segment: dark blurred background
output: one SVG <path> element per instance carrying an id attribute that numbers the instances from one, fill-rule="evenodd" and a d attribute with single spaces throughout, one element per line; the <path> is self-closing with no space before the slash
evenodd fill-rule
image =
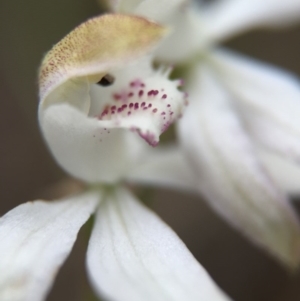
<path id="1" fill-rule="evenodd" d="M 100 10 L 96 0 L 53 0 L 49 1 L 33 0 L 0 0 L 0 117 L 0 215 L 19 204 L 29 200 L 44 197 L 50 197 L 51 187 L 66 177 L 57 166 L 49 154 L 40 135 L 37 122 L 37 71 L 40 61 L 47 50 L 77 25 L 92 16 L 99 14 Z M 172 228 L 176 231 L 199 261 L 203 264 L 215 280 L 235 301 L 267 301 L 300 301 L 300 273 L 290 274 L 276 262 L 254 247 L 238 233 L 233 230 L 213 213 L 200 198 L 162 189 L 152 192 L 153 207 Z M 300 27 L 277 32 L 251 32 L 228 42 L 226 45 L 242 52 L 290 70 L 300 75 Z M 84 264 L 88 228 L 88 224 L 81 231 L 77 242 L 71 256 L 59 274 L 52 291 L 47 300 L 52 301 L 69 300 L 78 301 L 95 300 L 86 279 Z"/>

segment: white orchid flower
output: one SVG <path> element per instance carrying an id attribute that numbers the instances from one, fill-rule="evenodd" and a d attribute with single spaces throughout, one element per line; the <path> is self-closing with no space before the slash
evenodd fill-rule
<path id="1" fill-rule="evenodd" d="M 87 270 L 94 289 L 101 296 L 110 300 L 135 301 L 172 301 L 176 300 L 207 301 L 224 301 L 229 299 L 216 285 L 172 230 L 153 213 L 143 205 L 120 183 L 126 180 L 150 183 L 162 183 L 166 185 L 188 187 L 192 181 L 183 158 L 175 147 L 155 151 L 149 145 L 156 145 L 160 135 L 180 115 L 185 104 L 185 94 L 176 89 L 180 82 L 168 80 L 166 71 L 154 71 L 151 66 L 151 53 L 166 34 L 165 28 L 144 18 L 115 14 L 94 18 L 78 27 L 55 46 L 46 56 L 41 66 L 39 82 L 40 92 L 39 118 L 41 129 L 51 151 L 60 165 L 72 175 L 93 185 L 83 194 L 51 202 L 40 201 L 30 202 L 19 206 L 9 212 L 0 219 L 0 301 L 44 301 L 54 281 L 56 274 L 70 252 L 80 228 L 94 212 L 96 217 L 87 253 Z"/>
<path id="2" fill-rule="evenodd" d="M 183 0 L 134 0 L 107 1 L 115 12 L 121 11 L 144 16 L 167 25 L 173 29 L 172 33 L 156 51 L 156 59 L 173 63 L 182 63 L 187 71 L 186 87 L 191 103 L 184 117 L 179 123 L 178 132 L 182 146 L 198 180 L 198 190 L 205 195 L 211 206 L 232 225 L 242 231 L 246 236 L 292 268 L 298 266 L 300 261 L 300 232 L 299 223 L 287 199 L 287 193 L 300 192 L 300 170 L 298 165 L 300 152 L 300 89 L 299 80 L 293 75 L 262 63 L 246 58 L 224 49 L 213 49 L 215 44 L 233 35 L 255 27 L 264 27 L 268 28 L 292 25 L 300 19 L 300 0 L 282 0 L 224 0 L 216 1 L 211 4 L 204 3 L 198 4 Z"/>

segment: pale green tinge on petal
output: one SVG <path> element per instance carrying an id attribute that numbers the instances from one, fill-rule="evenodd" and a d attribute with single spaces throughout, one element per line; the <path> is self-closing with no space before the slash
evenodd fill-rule
<path id="1" fill-rule="evenodd" d="M 185 12 L 187 6 L 189 1 L 185 0 L 145 0 L 140 2 L 140 4 L 136 6 L 132 13 L 142 16 L 163 24 L 172 25 L 170 21 L 175 19 L 178 15 L 179 12 Z"/>
<path id="2" fill-rule="evenodd" d="M 139 4 L 146 0 L 105 0 L 105 1 L 110 9 L 111 10 L 114 12 L 123 13 L 131 13 L 136 7 Z M 100 0 L 100 2 L 103 2 L 103 0 Z"/>
<path id="3" fill-rule="evenodd" d="M 179 125 L 179 134 L 187 155 L 198 179 L 200 191 L 207 197 L 209 204 L 231 224 L 240 230 L 255 243 L 268 251 L 288 266 L 293 267 L 298 266 L 300 259 L 300 228 L 296 217 L 286 198 L 271 180 L 260 160 L 250 139 L 244 129 L 242 123 L 239 119 L 229 96 L 221 83 L 208 67 L 203 66 L 196 68 L 194 75 L 194 82 L 190 89 L 190 97 L 191 103 Z"/>
<path id="4" fill-rule="evenodd" d="M 222 50 L 224 51 L 216 51 L 210 55 L 210 59 L 215 69 L 230 92 L 234 95 L 235 103 L 243 119 L 244 124 L 253 139 L 263 147 L 298 163 L 300 163 L 300 82 L 297 77 L 289 73 L 279 69 L 231 52 Z"/>
<path id="5" fill-rule="evenodd" d="M 202 10 L 202 16 L 205 38 L 212 41 L 219 41 L 253 28 L 266 27 L 277 27 L 291 25 L 300 21 L 300 0 L 219 0 L 221 1 L 216 1 Z"/>
<path id="6" fill-rule="evenodd" d="M 126 177 L 127 181 L 144 185 L 151 185 L 167 187 L 174 189 L 184 190 L 188 192 L 196 192 L 196 181 L 186 158 L 181 148 L 177 145 L 170 145 L 168 146 L 159 146 L 156 148 L 147 149 L 144 154 L 143 159 L 136 168 L 132 168 L 127 172 Z"/>
<path id="7" fill-rule="evenodd" d="M 179 11 L 184 9 L 188 4 L 189 0 L 129 0 L 106 0 L 107 3 L 111 10 L 118 13 L 124 13 L 133 14 L 145 17 L 151 20 L 165 24 L 168 23 L 169 19 L 174 17 Z"/>
<path id="8" fill-rule="evenodd" d="M 105 297 L 115 301 L 180 301 L 184 300 L 195 301 L 221 301 L 230 300 L 220 290 L 202 267 L 195 259 L 173 231 L 152 212 L 140 203 L 127 191 L 123 189 L 109 193 L 97 212 L 96 221 L 88 247 L 87 258 L 87 266 L 90 279 L 96 291 L 101 297 Z"/>
<path id="9" fill-rule="evenodd" d="M 49 202 L 40 201 L 30 202 L 19 206 L 10 211 L 0 219 L 0 301 L 40 301 L 44 300 L 54 281 L 57 273 L 59 269 L 71 251 L 79 230 L 93 212 L 99 200 L 100 195 L 91 193 L 62 200 Z"/>

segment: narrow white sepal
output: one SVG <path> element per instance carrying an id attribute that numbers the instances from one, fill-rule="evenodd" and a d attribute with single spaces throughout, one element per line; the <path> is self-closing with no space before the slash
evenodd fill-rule
<path id="1" fill-rule="evenodd" d="M 207 197 L 209 204 L 231 224 L 240 230 L 249 238 L 258 245 L 264 248 L 287 265 L 294 268 L 299 264 L 300 256 L 300 230 L 298 221 L 287 200 L 278 188 L 271 180 L 266 170 L 260 161 L 253 144 L 242 125 L 228 95 L 212 72 L 208 67 L 201 65 L 197 69 L 194 75 L 194 86 L 190 90 L 190 97 L 191 103 L 180 123 L 179 134 L 187 155 L 198 179 L 199 189 Z"/>
<path id="2" fill-rule="evenodd" d="M 195 301 L 221 301 L 229 300 L 214 283 L 207 273 L 199 264 L 172 230 L 153 213 L 136 200 L 129 192 L 123 189 L 111 193 L 99 208 L 88 249 L 87 260 L 87 267 L 92 284 L 99 295 L 115 301 L 180 301 L 184 300 Z"/>
<path id="3" fill-rule="evenodd" d="M 279 27 L 293 24 L 300 21 L 300 1 L 296 0 L 244 0 L 222 0 L 216 2 L 202 10 L 203 34 L 206 39 L 214 42 L 222 40 L 253 28 L 266 27 Z"/>
<path id="4" fill-rule="evenodd" d="M 262 146 L 272 151 L 287 157 L 292 160 L 300 163 L 300 82 L 297 77 L 289 73 L 274 67 L 231 52 L 223 50 L 213 52 L 210 58 L 215 67 L 216 72 L 220 75 L 230 92 L 234 95 L 235 103 L 243 119 L 244 124 L 251 136 Z"/>
<path id="5" fill-rule="evenodd" d="M 0 301 L 40 301 L 44 300 L 54 281 L 57 273 L 59 269 L 69 254 L 76 239 L 77 234 L 80 228 L 94 211 L 99 199 L 99 195 L 91 193 L 69 198 L 62 200 L 49 202 L 39 201 L 30 202 L 20 205 L 9 212 L 0 219 Z"/>

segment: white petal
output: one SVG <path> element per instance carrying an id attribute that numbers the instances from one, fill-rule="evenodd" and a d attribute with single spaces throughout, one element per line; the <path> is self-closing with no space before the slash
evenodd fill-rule
<path id="1" fill-rule="evenodd" d="M 92 233 L 88 249 L 87 266 L 92 283 L 99 294 L 115 301 L 174 301 L 179 300 L 200 301 L 210 301 L 229 300 L 216 286 L 207 273 L 199 264 L 172 230 L 157 217 L 154 213 L 147 209 L 125 190 L 121 189 L 107 196 L 107 200 L 99 208 L 96 219 L 96 223 Z"/>
<path id="2" fill-rule="evenodd" d="M 285 197 L 281 193 L 270 179 L 260 162 L 256 153 L 235 112 L 225 91 L 207 67 L 197 69 L 195 76 L 195 87 L 190 92 L 191 104 L 180 124 L 180 136 L 184 147 L 198 178 L 199 188 L 207 197 L 211 206 L 232 224 L 246 234 L 251 240 L 271 253 L 288 265 L 295 268 L 300 260 L 300 231 L 299 224 Z"/>
<path id="3" fill-rule="evenodd" d="M 82 113 L 70 105 L 66 104 L 59 104 L 51 106 L 45 110 L 41 123 L 44 136 L 51 147 L 51 150 L 58 163 L 67 171 L 76 177 L 85 181 L 98 183 L 100 182 L 113 183 L 123 177 L 129 168 L 135 165 L 139 159 L 146 144 L 134 133 L 120 129 L 110 130 L 110 128 L 104 128 L 98 120 L 94 118 L 88 118 Z"/>
<path id="4" fill-rule="evenodd" d="M 300 20 L 300 0 L 220 0 L 222 1 L 217 1 L 212 5 L 208 6 L 206 10 L 203 11 L 203 24 L 205 31 L 206 38 L 214 41 L 223 39 L 249 29 L 261 27 L 282 26 L 290 25 Z"/>
<path id="5" fill-rule="evenodd" d="M 300 167 L 297 165 L 290 162 L 284 158 L 270 152 L 264 150 L 260 150 L 260 155 L 264 163 L 270 174 L 279 187 L 288 194 L 299 196 L 300 192 Z"/>
<path id="6" fill-rule="evenodd" d="M 26 203 L 19 206 L 9 212 L 0 219 L 0 301 L 37 301 L 44 300 L 53 283 L 58 270 L 69 254 L 75 241 L 78 232 L 80 228 L 94 211 L 99 199 L 98 195 L 90 194 L 82 195 L 63 200 L 50 202 L 38 201 Z"/>
<path id="7" fill-rule="evenodd" d="M 130 170 L 126 176 L 126 180 L 146 185 L 164 186 L 182 190 L 192 191 L 196 190 L 196 182 L 190 169 L 189 163 L 186 159 L 182 149 L 177 146 L 173 145 L 171 146 L 160 146 L 154 149 L 147 149 L 147 152 L 143 156 L 143 161 L 139 163 L 138 167 Z"/>
<path id="8" fill-rule="evenodd" d="M 263 146 L 290 158 L 300 163 L 300 80 L 293 75 L 262 63 L 243 57 L 231 52 L 220 51 L 213 54 L 212 59 L 220 75 L 230 91 L 234 94 L 238 108 L 243 117 L 247 129 L 256 140 Z"/>

